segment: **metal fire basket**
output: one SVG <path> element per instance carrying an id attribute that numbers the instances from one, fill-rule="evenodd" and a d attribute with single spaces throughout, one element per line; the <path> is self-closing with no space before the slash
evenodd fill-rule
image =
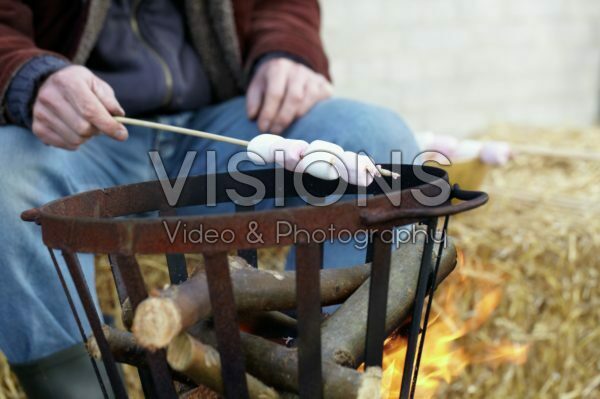
<path id="1" fill-rule="evenodd" d="M 346 198 L 358 195 L 361 189 L 352 185 L 346 186 L 344 200 L 325 206 L 305 206 L 256 211 L 252 205 L 235 205 L 236 212 L 214 215 L 177 216 L 178 208 L 205 204 L 212 195 L 217 203 L 230 203 L 229 190 L 236 190 L 240 195 L 249 196 L 256 190 L 242 181 L 239 175 L 227 173 L 194 176 L 188 179 L 176 205 L 172 208 L 168 203 L 159 180 L 86 192 L 60 199 L 23 213 L 23 220 L 34 221 L 41 226 L 44 243 L 48 248 L 84 340 L 86 336 L 53 250 L 61 252 L 98 345 L 112 390 L 117 398 L 127 398 L 127 393 L 102 328 L 102 324 L 80 266 L 77 253 L 108 254 L 117 291 L 121 304 L 128 302 L 133 311 L 148 296 L 136 254 L 166 254 L 171 284 L 178 284 L 187 279 L 184 253 L 200 253 L 204 254 L 211 306 L 219 311 L 214 313 L 213 319 L 222 368 L 222 378 L 226 398 L 248 398 L 245 368 L 227 255 L 233 250 L 255 267 L 257 263 L 256 249 L 263 247 L 294 245 L 296 249 L 296 278 L 298 333 L 298 381 L 300 398 L 322 398 L 322 376 L 320 322 L 319 271 L 322 266 L 322 243 L 293 241 L 293 236 L 276 237 L 275 226 L 278 221 L 286 221 L 310 232 L 332 225 L 353 232 L 360 230 L 371 232 L 365 261 L 372 262 L 364 360 L 366 367 L 381 366 L 385 336 L 384 328 L 390 265 L 390 243 L 383 240 L 379 231 L 415 223 L 424 224 L 429 239 L 425 239 L 410 326 L 400 397 L 409 399 L 414 393 L 435 282 L 443 245 L 439 244 L 437 258 L 432 260 L 438 222 L 442 227 L 441 235 L 445 237 L 449 216 L 478 207 L 487 201 L 486 193 L 461 190 L 456 186 L 448 190 L 451 194 L 440 204 L 434 207 L 422 205 L 416 198 L 439 196 L 444 186 L 450 188 L 446 171 L 428 166 L 382 165 L 400 173 L 400 185 L 394 188 L 391 178 L 377 178 L 366 190 L 365 206 Z M 243 173 L 264 183 L 266 198 L 291 198 L 299 196 L 295 183 L 303 182 L 303 186 L 312 196 L 325 197 L 336 190 L 339 181 L 328 181 L 279 169 L 263 169 Z M 145 396 L 152 398 L 169 398 L 177 396 L 164 351 L 147 352 L 144 364 L 138 369 Z M 189 229 L 230 229 L 236 234 L 232 242 L 196 243 L 168 240 L 163 223 L 174 223 L 178 220 L 186 223 Z M 258 224 L 262 238 L 259 242 L 249 242 L 246 238 L 252 221 Z M 95 360 L 90 357 L 105 395 L 108 389 L 103 383 Z M 395 206 L 392 200 L 400 201 L 401 206 Z"/>

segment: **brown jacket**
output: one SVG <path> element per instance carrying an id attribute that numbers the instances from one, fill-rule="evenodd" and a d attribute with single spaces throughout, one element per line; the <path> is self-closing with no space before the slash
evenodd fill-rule
<path id="1" fill-rule="evenodd" d="M 319 34 L 320 26 L 320 12 L 317 0 L 184 0 L 186 16 L 192 40 L 205 66 L 217 99 L 223 100 L 243 92 L 249 69 L 260 56 L 273 51 L 284 51 L 300 57 L 312 68 L 328 77 L 328 64 Z M 4 97 L 10 81 L 20 67 L 33 57 L 44 54 L 49 54 L 65 58 L 76 64 L 85 64 L 103 25 L 111 0 L 0 0 L 0 124 L 7 123 L 4 119 Z"/>

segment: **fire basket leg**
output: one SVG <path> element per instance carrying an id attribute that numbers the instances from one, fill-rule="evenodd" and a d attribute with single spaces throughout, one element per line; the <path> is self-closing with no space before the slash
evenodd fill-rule
<path id="1" fill-rule="evenodd" d="M 56 271 L 70 308 L 75 320 L 83 342 L 87 342 L 86 334 L 72 297 L 62 272 L 52 248 L 48 248 L 49 253 Z M 97 361 L 90 356 L 89 358 L 104 397 L 109 397 L 102 377 L 98 368 Z"/>
<path id="2" fill-rule="evenodd" d="M 242 349 L 232 284 L 230 276 L 227 252 L 205 254 L 207 280 L 212 309 L 219 309 L 214 312 L 214 323 L 221 363 L 221 371 L 225 395 L 226 399 L 243 399 L 248 398 L 248 390 L 245 375 L 245 362 Z"/>
<path id="3" fill-rule="evenodd" d="M 402 379 L 400 397 L 402 399 L 408 399 L 410 396 L 411 385 L 413 378 L 413 373 L 419 335 L 421 328 L 422 313 L 425 299 L 428 291 L 428 286 L 432 273 L 432 255 L 435 242 L 435 234 L 437 223 L 437 217 L 427 221 L 427 236 L 425 240 L 417 284 L 411 322 L 409 330 L 407 349 Z"/>
<path id="4" fill-rule="evenodd" d="M 147 298 L 147 292 L 139 266 L 135 256 L 114 254 L 109 256 L 109 259 L 114 277 L 118 295 L 121 303 L 129 302 L 130 310 L 132 316 L 140 302 Z M 146 362 L 146 366 L 138 368 L 141 383 L 146 397 L 151 398 L 176 398 L 177 396 L 172 381 L 172 377 L 166 361 L 164 350 L 152 352 L 148 352 L 145 357 Z"/>
<path id="5" fill-rule="evenodd" d="M 390 245 L 383 242 L 380 234 L 374 234 L 373 241 L 373 258 L 370 281 L 367 321 L 367 330 L 365 348 L 365 366 L 368 367 L 374 366 L 381 367 L 383 356 L 383 346 L 385 338 L 385 326 L 387 307 L 391 254 L 391 249 Z"/>
<path id="6" fill-rule="evenodd" d="M 90 291 L 80 266 L 78 258 L 74 253 L 63 250 L 62 254 L 72 278 L 89 322 L 100 350 L 105 368 L 116 398 L 127 398 L 127 394 L 125 388 L 118 372 L 114 358 L 111 352 L 107 341 L 102 330 L 102 325 L 91 295 Z"/>
<path id="7" fill-rule="evenodd" d="M 322 371 L 321 348 L 321 328 L 320 281 L 320 270 L 322 262 L 322 245 L 317 243 L 310 243 L 306 244 L 297 244 L 296 249 L 296 284 L 298 327 L 298 371 L 299 393 L 301 399 L 317 399 L 322 398 Z"/>
<path id="8" fill-rule="evenodd" d="M 373 249 L 374 245 L 372 240 L 369 240 L 366 250 L 365 259 L 365 263 L 371 263 L 373 259 Z"/>
<path id="9" fill-rule="evenodd" d="M 415 395 L 417 379 L 419 371 L 421 358 L 423 351 L 426 335 L 433 299 L 437 284 L 437 277 L 441 260 L 442 259 L 443 251 L 446 241 L 446 236 L 449 220 L 449 216 L 445 217 L 437 252 L 435 265 L 428 285 L 428 300 L 423 321 L 423 328 L 422 335 L 417 353 L 412 383 L 410 399 L 412 399 Z"/>

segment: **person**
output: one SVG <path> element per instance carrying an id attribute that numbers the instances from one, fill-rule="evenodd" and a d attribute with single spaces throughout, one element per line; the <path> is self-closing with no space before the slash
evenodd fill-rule
<path id="1" fill-rule="evenodd" d="M 327 59 L 320 36 L 320 12 L 317 0 L 176 0 L 93 0 L 73 2 L 62 0 L 0 0 L 0 151 L 2 183 L 0 193 L 2 233 L 0 244 L 0 346 L 29 397 L 92 398 L 102 396 L 47 250 L 43 247 L 39 226 L 19 220 L 20 212 L 76 192 L 157 178 L 147 152 L 158 149 L 168 172 L 176 174 L 187 151 L 217 150 L 219 170 L 224 168 L 228 156 L 239 150 L 236 146 L 135 127 L 126 128 L 112 117 L 121 114 L 248 139 L 264 131 L 309 141 L 319 139 L 335 142 L 347 150 L 364 151 L 385 163 L 391 149 L 402 149 L 404 158 L 416 154 L 416 145 L 406 124 L 395 114 L 387 109 L 346 99 L 333 98 Z M 94 279 L 93 257 L 88 254 L 79 257 L 91 287 Z M 204 166 L 199 155 L 192 172 L 202 174 Z M 331 261 L 345 262 L 343 257 L 330 256 Z"/>

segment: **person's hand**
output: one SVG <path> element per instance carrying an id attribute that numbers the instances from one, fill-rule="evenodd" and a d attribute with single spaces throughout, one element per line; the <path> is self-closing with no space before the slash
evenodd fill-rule
<path id="1" fill-rule="evenodd" d="M 317 73 L 303 65 L 283 57 L 270 60 L 261 64 L 252 79 L 246 95 L 248 117 L 253 120 L 257 118 L 258 127 L 261 131 L 279 134 L 297 118 L 303 115 L 319 101 L 330 97 L 333 91 L 332 86 L 323 75 Z"/>
<path id="2" fill-rule="evenodd" d="M 123 125 L 115 121 L 111 115 L 124 115 L 124 111 L 116 99 L 112 88 L 86 68 L 81 66 L 69 66 L 50 75 L 45 81 L 40 88 L 33 106 L 33 132 L 40 140 L 46 144 L 70 150 L 75 150 L 87 140 L 101 132 L 120 141 L 126 140 L 128 136 L 127 131 Z"/>

